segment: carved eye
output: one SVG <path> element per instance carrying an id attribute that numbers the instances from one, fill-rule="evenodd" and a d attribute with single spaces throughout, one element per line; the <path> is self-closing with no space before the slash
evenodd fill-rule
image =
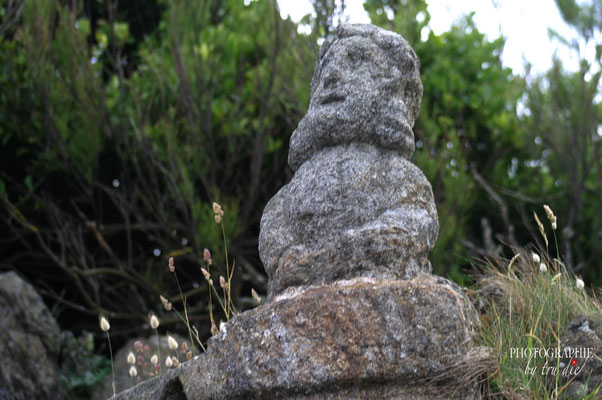
<path id="1" fill-rule="evenodd" d="M 351 49 L 348 53 L 348 57 L 353 64 L 356 64 L 362 61 L 364 57 L 363 51 L 359 49 Z"/>

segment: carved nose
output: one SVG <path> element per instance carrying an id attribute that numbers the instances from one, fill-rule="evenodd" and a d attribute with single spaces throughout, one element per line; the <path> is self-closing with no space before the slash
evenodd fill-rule
<path id="1" fill-rule="evenodd" d="M 340 81 L 340 74 L 335 70 L 331 70 L 326 73 L 323 80 L 323 88 L 326 89 L 333 87 Z"/>

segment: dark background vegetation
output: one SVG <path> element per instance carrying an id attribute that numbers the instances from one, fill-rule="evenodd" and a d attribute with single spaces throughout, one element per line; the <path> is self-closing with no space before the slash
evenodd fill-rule
<path id="1" fill-rule="evenodd" d="M 315 16 L 308 16 L 299 23 L 311 27 L 311 34 L 300 34 L 296 23 L 282 19 L 275 1 L 211 0 L 0 0 L 0 270 L 17 270 L 35 285 L 56 315 L 62 328 L 77 333 L 96 330 L 98 312 L 107 312 L 112 322 L 111 336 L 118 342 L 143 331 L 149 310 L 162 315 L 162 327 L 174 331 L 184 326 L 161 309 L 159 294 L 168 295 L 176 307 L 182 308 L 166 261 L 173 255 L 193 323 L 204 337 L 209 336 L 207 289 L 200 272 L 204 247 L 213 252 L 216 278 L 225 268 L 220 230 L 213 220 L 212 201 L 222 204 L 230 259 L 236 266 L 232 295 L 240 310 L 252 306 L 251 288 L 265 293 L 266 279 L 257 251 L 258 227 L 264 205 L 293 176 L 286 162 L 290 135 L 306 110 L 319 39 L 331 34 L 334 25 L 344 21 L 333 0 L 314 0 Z M 532 212 L 545 219 L 541 204 L 548 203 L 558 216 L 558 247 L 564 264 L 591 284 L 601 285 L 602 181 L 599 84 L 601 55 L 602 1 L 556 0 L 564 20 L 578 33 L 578 41 L 552 34 L 559 45 L 568 47 L 580 61 L 580 71 L 567 71 L 558 58 L 546 74 L 517 76 L 501 65 L 504 38 L 485 38 L 468 16 L 441 35 L 420 35 L 430 18 L 424 0 L 367 0 L 364 5 L 374 24 L 403 34 L 420 56 L 424 93 L 420 115 L 414 128 L 417 146 L 413 159 L 432 183 L 440 219 L 440 237 L 431 257 L 435 272 L 469 284 L 472 258 L 508 252 L 506 245 L 542 244 Z M 595 60 L 583 58 L 583 50 L 589 42 L 597 47 Z M 552 239 L 549 253 L 557 253 Z"/>

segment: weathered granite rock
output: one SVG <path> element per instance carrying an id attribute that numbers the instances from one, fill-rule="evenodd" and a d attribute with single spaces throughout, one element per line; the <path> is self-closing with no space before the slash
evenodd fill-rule
<path id="1" fill-rule="evenodd" d="M 324 149 L 298 169 L 290 183 L 279 191 L 266 206 L 262 219 L 259 246 L 260 255 L 269 277 L 269 294 L 271 299 L 289 287 L 322 284 L 360 276 L 374 278 L 407 279 L 421 273 L 428 273 L 432 270 L 427 256 L 434 246 L 438 231 L 438 220 L 431 186 L 422 173 L 415 165 L 391 151 L 385 151 L 369 145 L 353 144 Z"/>
<path id="2" fill-rule="evenodd" d="M 321 49 L 314 76 L 309 110 L 290 140 L 289 165 L 296 171 L 293 179 L 270 200 L 263 213 L 259 243 L 260 256 L 269 275 L 268 303 L 231 319 L 209 343 L 206 353 L 159 378 L 118 395 L 118 399 L 187 399 L 191 400 L 244 399 L 460 399 L 467 400 L 480 398 L 474 367 L 471 372 L 462 368 L 474 360 L 473 335 L 478 319 L 470 301 L 454 283 L 430 274 L 431 267 L 427 257 L 438 235 L 438 220 L 431 186 L 420 170 L 408 160 L 414 149 L 412 127 L 418 113 L 422 93 L 417 56 L 402 37 L 370 25 L 341 25 Z"/>
<path id="3" fill-rule="evenodd" d="M 477 319 L 468 299 L 456 285 L 443 278 L 425 274 L 409 280 L 374 280 L 362 278 L 311 288 L 290 298 L 282 299 L 247 312 L 231 320 L 220 333 L 210 340 L 208 351 L 197 359 L 182 366 L 165 380 L 165 387 L 180 387 L 185 399 L 292 399 L 296 398 L 343 399 L 385 398 L 396 399 L 434 399 L 432 388 L 419 384 L 440 373 L 455 360 L 468 352 Z M 141 399 L 148 388 L 139 388 L 118 399 Z M 475 398 L 471 388 L 462 388 L 462 399 Z M 438 394 L 455 391 L 453 384 L 438 387 Z M 385 382 L 397 383 L 390 388 Z"/>
<path id="4" fill-rule="evenodd" d="M 60 399 L 58 368 L 56 361 L 60 346 L 60 332 L 57 324 L 39 295 L 32 286 L 24 281 L 14 272 L 0 273 L 0 361 L 0 398 L 10 400 L 31 400 Z"/>
<path id="5" fill-rule="evenodd" d="M 563 392 L 567 398 L 576 400 L 585 398 L 592 391 L 602 384 L 602 313 L 592 316 L 582 316 L 575 319 L 569 324 L 565 333 L 561 338 L 561 351 L 568 347 L 572 349 L 591 349 L 592 357 L 588 358 L 578 356 L 574 358 L 576 362 L 574 369 L 577 374 L 571 374 L 563 379 L 564 383 L 573 378 L 574 378 Z M 561 371 L 566 368 L 571 368 L 571 358 L 561 358 Z"/>

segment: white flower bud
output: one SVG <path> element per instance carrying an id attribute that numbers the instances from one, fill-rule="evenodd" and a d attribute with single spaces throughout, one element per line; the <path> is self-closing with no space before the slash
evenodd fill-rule
<path id="1" fill-rule="evenodd" d="M 584 286 L 584 281 L 578 278 L 576 280 L 576 287 L 579 289 L 583 289 L 585 285 Z"/>
<path id="2" fill-rule="evenodd" d="M 133 377 L 137 376 L 137 368 L 136 370 L 135 366 L 132 366 L 129 370 L 129 374 L 132 378 Z"/>
<path id="3" fill-rule="evenodd" d="M 101 330 L 105 332 L 109 331 L 110 327 L 110 325 L 106 317 L 102 316 L 100 318 L 100 326 Z"/>
<path id="4" fill-rule="evenodd" d="M 175 350 L 178 348 L 178 344 L 176 340 L 173 337 L 169 336 L 168 337 L 168 345 L 171 350 Z"/>
<path id="5" fill-rule="evenodd" d="M 173 364 L 172 359 L 169 357 L 167 357 L 165 362 L 165 366 L 168 368 L 171 368 Z"/>
<path id="6" fill-rule="evenodd" d="M 261 299 L 255 290 L 252 287 L 251 291 L 252 297 L 258 304 L 261 303 Z"/>
<path id="7" fill-rule="evenodd" d="M 130 352 L 127 357 L 127 363 L 130 364 L 135 364 L 136 360 L 135 356 L 134 356 L 133 352 L 130 351 Z"/>
<path id="8" fill-rule="evenodd" d="M 539 255 L 535 253 L 532 253 L 532 259 L 534 263 L 540 263 L 541 260 L 540 259 Z"/>
<path id="9" fill-rule="evenodd" d="M 209 281 L 210 279 L 210 275 L 206 269 L 205 268 L 201 268 L 202 273 L 206 281 Z"/>
<path id="10" fill-rule="evenodd" d="M 159 325 L 159 321 L 157 317 L 153 314 L 152 314 L 150 318 L 150 325 L 152 329 L 157 329 Z"/>
<path id="11" fill-rule="evenodd" d="M 542 263 L 540 263 L 539 267 L 539 271 L 543 273 L 547 271 L 547 268 L 546 264 Z"/>
<path id="12" fill-rule="evenodd" d="M 151 363 L 152 365 L 156 365 L 158 362 L 158 358 L 156 354 L 154 354 L 151 358 Z"/>

